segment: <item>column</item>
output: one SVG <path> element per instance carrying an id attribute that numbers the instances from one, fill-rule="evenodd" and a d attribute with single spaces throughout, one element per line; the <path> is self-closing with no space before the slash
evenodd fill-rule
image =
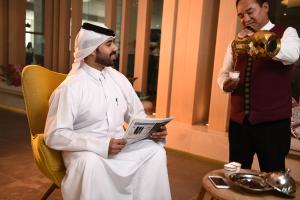
<path id="1" fill-rule="evenodd" d="M 116 30 L 116 15 L 117 5 L 117 1 L 115 0 L 105 0 L 105 25 L 110 28 L 114 30 Z"/>
<path id="2" fill-rule="evenodd" d="M 71 47 L 70 52 L 71 50 L 69 65 L 70 67 L 74 60 L 74 55 L 73 57 L 74 51 L 74 45 L 75 39 L 81 27 L 82 23 L 82 9 L 83 5 L 82 0 L 78 1 L 79 0 L 71 0 L 71 22 Z"/>
<path id="3" fill-rule="evenodd" d="M 8 32 L 9 33 L 8 38 L 9 45 L 8 52 L 9 52 L 8 57 L 8 63 L 11 64 L 24 64 L 25 62 L 25 26 L 26 4 L 26 0 L 9 0 L 9 6 L 8 13 L 9 17 Z"/>
<path id="4" fill-rule="evenodd" d="M 238 24 L 237 23 L 236 11 L 235 4 L 235 0 L 230 0 L 226 1 L 220 1 L 220 9 L 219 13 L 217 37 L 213 72 L 213 77 L 211 95 L 209 115 L 209 129 L 220 131 L 226 131 L 228 126 L 229 106 L 229 100 L 230 96 L 227 94 L 221 91 L 217 84 L 217 78 L 219 71 L 222 66 L 225 53 L 228 45 L 235 37 Z"/>
<path id="5" fill-rule="evenodd" d="M 0 65 L 4 65 L 8 64 L 8 25 L 8 4 L 9 6 L 8 0 L 0 0 L 0 30 L 3 30 L 1 31 L 0 32 Z"/>
<path id="6" fill-rule="evenodd" d="M 185 1 L 178 1 L 178 8 L 176 28 L 175 46 L 173 70 L 172 87 L 171 96 L 170 115 L 175 116 L 177 121 L 178 121 L 190 124 L 201 123 L 205 123 L 208 118 L 208 113 L 210 94 L 214 47 L 216 34 L 217 20 L 217 16 L 219 4 L 218 0 L 189 0 Z"/>
<path id="7" fill-rule="evenodd" d="M 164 0 L 163 6 L 162 23 L 161 36 L 160 55 L 159 66 L 157 94 L 156 116 L 160 117 L 164 117 L 169 116 L 170 108 L 171 97 L 172 79 L 173 66 L 174 56 L 174 52 L 176 29 L 176 20 L 178 4 L 178 0 Z"/>
<path id="8" fill-rule="evenodd" d="M 59 21 L 59 49 L 55 49 L 57 50 L 59 54 L 58 61 L 58 71 L 61 72 L 66 73 L 70 70 L 69 61 L 70 53 L 69 49 L 70 39 L 70 16 L 71 16 L 70 12 L 71 4 L 70 0 L 63 0 L 65 1 L 60 1 L 59 7 L 60 6 L 59 12 L 60 10 Z"/>
<path id="9" fill-rule="evenodd" d="M 134 70 L 134 77 L 138 77 L 138 79 L 134 82 L 134 86 L 135 90 L 140 91 L 146 92 L 147 86 L 148 63 L 149 57 L 149 46 L 150 36 L 151 14 L 151 10 L 152 4 L 151 0 L 139 0 L 138 3 L 137 27 L 136 34 L 136 48 Z"/>
<path id="10" fill-rule="evenodd" d="M 130 27 L 131 9 L 131 0 L 123 0 L 122 3 L 122 17 L 121 22 L 120 41 L 120 52 L 119 67 L 119 71 L 125 75 L 126 77 L 127 73 L 128 56 L 129 40 Z"/>
<path id="11" fill-rule="evenodd" d="M 70 66 L 70 53 L 69 49 L 70 41 L 70 24 L 71 10 L 70 12 L 71 4 L 71 0 L 66 0 L 62 1 L 58 0 L 45 0 L 45 5 L 47 9 L 45 9 L 45 66 L 55 71 L 64 73 L 68 73 Z"/>

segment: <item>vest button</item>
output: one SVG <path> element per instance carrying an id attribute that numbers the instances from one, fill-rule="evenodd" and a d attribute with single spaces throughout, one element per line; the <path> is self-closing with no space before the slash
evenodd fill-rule
<path id="1" fill-rule="evenodd" d="M 252 62 L 248 62 L 247 65 L 250 66 L 252 65 Z"/>
<path id="2" fill-rule="evenodd" d="M 248 67 L 247 66 L 246 71 L 251 71 L 251 69 L 252 68 Z"/>

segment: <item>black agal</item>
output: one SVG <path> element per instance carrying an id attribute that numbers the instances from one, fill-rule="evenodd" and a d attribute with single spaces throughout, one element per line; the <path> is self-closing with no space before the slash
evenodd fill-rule
<path id="1" fill-rule="evenodd" d="M 115 36 L 115 34 L 113 30 L 98 26 L 88 23 L 84 23 L 82 26 L 83 29 L 92 31 L 102 34 L 109 36 L 115 37 L 113 36 Z"/>

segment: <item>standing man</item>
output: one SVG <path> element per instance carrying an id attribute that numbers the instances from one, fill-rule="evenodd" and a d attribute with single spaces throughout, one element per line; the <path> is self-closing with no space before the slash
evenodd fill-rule
<path id="1" fill-rule="evenodd" d="M 290 143 L 291 92 L 291 80 L 292 64 L 296 62 L 299 57 L 300 49 L 300 40 L 296 30 L 291 27 L 286 27 L 274 24 L 270 21 L 268 16 L 269 6 L 267 0 L 237 0 L 236 3 L 237 14 L 244 28 L 239 32 L 237 37 L 242 38 L 251 36 L 254 33 L 249 29 L 271 31 L 276 33 L 281 39 L 281 48 L 278 54 L 272 59 L 256 59 L 247 54 L 235 56 L 230 44 L 225 55 L 223 66 L 218 77 L 218 84 L 222 90 L 231 94 L 231 113 L 229 125 L 229 133 L 230 161 L 240 162 L 243 168 L 251 169 L 254 154 L 256 153 L 257 155 L 261 171 L 281 171 L 285 170 L 285 158 L 289 151 Z M 228 73 L 234 69 L 240 71 L 240 79 L 230 79 Z"/>
<path id="2" fill-rule="evenodd" d="M 45 130 L 45 142 L 51 148 L 61 151 L 66 168 L 66 175 L 63 180 L 61 189 L 63 198 L 67 200 L 138 200 L 171 199 L 166 162 L 166 154 L 162 144 L 167 134 L 165 127 L 161 127 L 163 131 L 152 134 L 151 138 L 127 145 L 125 140 L 123 127 L 124 121 L 128 123 L 133 116 L 146 116 L 142 104 L 127 78 L 117 71 L 110 67 L 116 58 L 117 47 L 115 43 L 115 35 L 113 31 L 104 27 L 96 26 L 85 22 L 77 35 L 75 42 L 74 62 L 71 70 L 65 81 L 55 90 L 50 98 L 50 105 Z"/>

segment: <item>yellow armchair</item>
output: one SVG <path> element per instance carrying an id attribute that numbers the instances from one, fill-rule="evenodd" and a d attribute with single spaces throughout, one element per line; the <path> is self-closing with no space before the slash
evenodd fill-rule
<path id="1" fill-rule="evenodd" d="M 62 159 L 61 152 L 51 149 L 45 145 L 44 138 L 44 129 L 47 115 L 48 111 L 48 101 L 51 94 L 66 77 L 66 74 L 57 73 L 49 70 L 41 66 L 35 65 L 28 65 L 23 69 L 22 74 L 22 88 L 25 104 L 27 117 L 29 125 L 31 136 L 31 141 L 34 158 L 37 165 L 41 172 L 50 179 L 53 183 L 50 187 L 45 193 L 42 199 L 47 199 L 50 194 L 56 189 L 54 188 L 60 188 L 62 180 L 65 174 L 65 167 Z"/>

